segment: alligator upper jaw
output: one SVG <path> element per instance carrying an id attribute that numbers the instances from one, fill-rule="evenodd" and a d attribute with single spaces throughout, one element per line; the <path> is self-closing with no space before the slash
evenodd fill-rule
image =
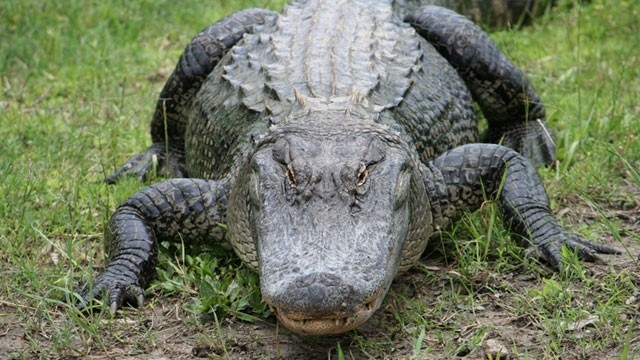
<path id="1" fill-rule="evenodd" d="M 309 318 L 304 316 L 304 314 L 287 314 L 270 305 L 269 306 L 271 310 L 277 317 L 279 322 L 291 331 L 301 335 L 328 335 L 337 334 L 352 330 L 358 327 L 367 321 L 380 306 L 383 296 L 380 296 L 375 299 L 361 306 L 355 313 L 345 316 L 341 314 L 320 318 Z"/>

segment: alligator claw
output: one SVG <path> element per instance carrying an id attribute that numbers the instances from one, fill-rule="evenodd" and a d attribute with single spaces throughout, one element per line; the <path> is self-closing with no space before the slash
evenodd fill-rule
<path id="1" fill-rule="evenodd" d="M 90 310 L 90 306 L 95 300 L 104 299 L 108 300 L 111 315 L 116 313 L 123 303 L 135 304 L 140 308 L 144 303 L 144 290 L 136 284 L 130 284 L 119 280 L 109 279 L 108 274 L 100 274 L 95 279 L 92 287 L 86 284 L 77 288 L 76 291 L 79 295 L 80 299 L 76 305 L 76 308 L 81 311 L 86 311 Z"/>
<path id="2" fill-rule="evenodd" d="M 118 304 L 116 302 L 112 302 L 114 303 L 111 303 L 110 309 L 110 313 L 111 315 L 115 315 L 115 312 L 116 314 L 118 308 Z"/>
<path id="3" fill-rule="evenodd" d="M 560 235 L 549 239 L 546 241 L 536 243 L 527 250 L 527 256 L 534 255 L 546 262 L 558 270 L 563 262 L 562 249 L 563 246 L 576 253 L 580 259 L 590 262 L 598 262 L 602 260 L 597 254 L 620 254 L 622 251 L 606 245 L 596 243 L 577 236 L 565 233 L 561 233 Z"/>
<path id="4" fill-rule="evenodd" d="M 121 306 L 125 299 L 119 298 L 112 301 L 110 303 L 110 313 L 111 315 L 115 315 L 117 311 Z M 144 304 L 144 295 L 142 294 L 138 294 L 135 298 L 137 307 L 142 307 Z M 142 289 L 138 287 L 132 291 L 142 291 Z"/>
<path id="5" fill-rule="evenodd" d="M 104 182 L 111 184 L 115 183 L 119 179 L 126 177 L 134 177 L 143 182 L 153 170 L 155 168 L 157 168 L 158 158 L 157 154 L 152 153 L 148 150 L 142 153 L 138 154 L 131 157 L 121 166 L 115 171 L 106 177 L 104 178 Z"/>
<path id="6" fill-rule="evenodd" d="M 125 163 L 112 173 L 103 179 L 104 182 L 112 184 L 125 177 L 134 177 L 143 182 L 156 174 L 162 174 L 171 177 L 186 177 L 186 171 L 184 168 L 184 156 L 175 152 L 169 152 L 167 157 L 167 150 L 164 144 L 159 143 L 155 143 L 146 150 L 129 158 Z"/>

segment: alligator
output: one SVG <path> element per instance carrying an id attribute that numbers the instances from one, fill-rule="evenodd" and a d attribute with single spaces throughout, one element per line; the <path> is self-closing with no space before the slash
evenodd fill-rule
<path id="1" fill-rule="evenodd" d="M 395 276 L 417 263 L 428 242 L 467 212 L 477 210 L 488 198 L 496 202 L 511 233 L 549 265 L 556 268 L 563 262 L 563 248 L 571 249 L 585 262 L 619 251 L 566 232 L 551 213 L 548 198 L 535 166 L 555 163 L 555 150 L 542 102 L 524 73 L 509 61 L 480 27 L 452 10 L 435 6 L 422 6 L 402 17 L 393 1 L 338 0 L 334 1 L 307 0 L 290 3 L 281 14 L 261 9 L 242 10 L 219 21 L 199 33 L 186 48 L 160 94 L 151 126 L 152 146 L 130 159 L 105 180 L 111 183 L 124 176 L 147 177 L 157 168 L 171 178 L 138 191 L 119 206 L 104 230 L 108 263 L 103 271 L 79 289 L 79 308 L 87 310 L 94 299 L 103 298 L 114 312 L 125 302 L 143 305 L 145 288 L 155 274 L 159 241 L 229 243 L 245 265 L 259 273 L 261 295 L 279 322 L 296 334 L 335 334 L 359 327 L 379 308 Z M 481 143 L 475 103 L 488 120 L 487 143 Z"/>

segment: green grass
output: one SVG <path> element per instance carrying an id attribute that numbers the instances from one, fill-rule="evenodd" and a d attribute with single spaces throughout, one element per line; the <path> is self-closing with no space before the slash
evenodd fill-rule
<path id="1" fill-rule="evenodd" d="M 199 258 L 197 252 L 169 246 L 162 252 L 160 276 L 148 292 L 149 300 L 141 310 L 126 309 L 112 317 L 105 311 L 86 317 L 68 305 L 74 286 L 103 265 L 102 227 L 117 205 L 143 185 L 129 179 L 111 187 L 97 181 L 128 157 L 149 145 L 148 125 L 157 94 L 185 45 L 200 29 L 234 10 L 250 7 L 281 8 L 283 1 L 140 1 L 0 1 L 0 277 L 0 357 L 39 358 L 150 356 L 184 357 L 192 353 L 211 357 L 247 355 L 258 358 L 312 354 L 345 358 L 448 358 L 457 355 L 481 356 L 487 339 L 495 339 L 522 358 L 577 358 L 609 356 L 631 359 L 640 355 L 637 320 L 639 274 L 638 270 L 640 186 L 640 106 L 639 11 L 638 2 L 594 0 L 587 6 L 559 6 L 521 31 L 504 30 L 491 34 L 501 48 L 527 72 L 545 102 L 558 149 L 558 167 L 541 170 L 555 211 L 566 226 L 584 237 L 612 244 L 628 252 L 620 257 L 605 257 L 605 264 L 580 264 L 568 255 L 567 270 L 560 276 L 530 258 L 507 236 L 493 206 L 467 216 L 430 249 L 430 256 L 394 285 L 381 310 L 364 328 L 339 337 L 299 338 L 278 327 L 259 299 L 255 276 L 220 249 L 209 249 Z"/>

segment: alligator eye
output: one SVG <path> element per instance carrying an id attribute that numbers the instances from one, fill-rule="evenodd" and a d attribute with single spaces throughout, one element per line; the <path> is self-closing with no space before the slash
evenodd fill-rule
<path id="1" fill-rule="evenodd" d="M 286 165 L 286 169 L 287 179 L 289 183 L 289 184 L 292 188 L 296 188 L 297 186 L 297 184 L 296 175 L 294 171 L 291 163 L 290 163 Z"/>
<path id="2" fill-rule="evenodd" d="M 360 166 L 357 173 L 357 179 L 356 186 L 361 187 L 359 186 L 363 186 L 366 182 L 368 177 L 368 171 L 367 167 L 364 163 L 360 163 Z"/>

